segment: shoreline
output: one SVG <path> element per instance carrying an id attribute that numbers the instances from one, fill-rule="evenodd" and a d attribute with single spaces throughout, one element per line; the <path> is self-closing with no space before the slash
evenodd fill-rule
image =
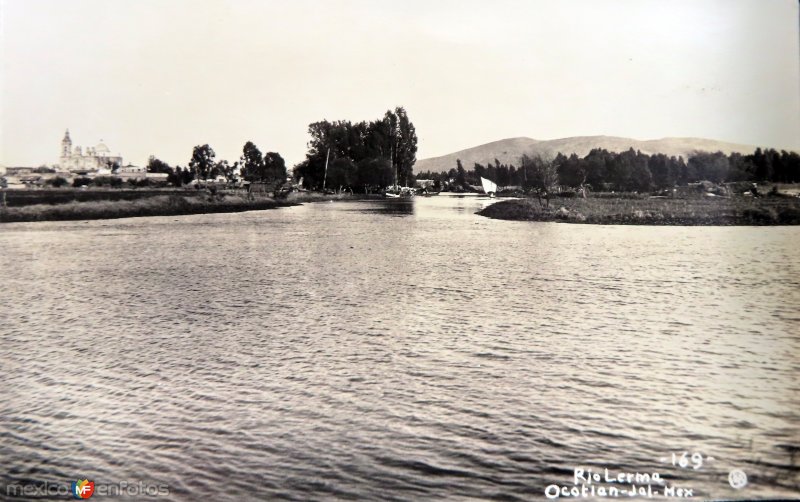
<path id="1" fill-rule="evenodd" d="M 552 198 L 549 208 L 543 208 L 534 198 L 499 200 L 475 213 L 481 216 L 499 220 L 612 225 L 689 226 L 759 226 L 800 225 L 800 198 L 785 196 L 766 196 L 757 198 L 745 197 L 695 197 L 682 199 L 605 197 L 573 198 Z M 148 194 L 136 199 L 75 201 L 53 204 L 44 203 L 0 208 L 0 223 L 90 220 L 156 216 L 174 216 L 252 211 L 294 206 L 309 202 L 368 199 L 375 197 L 346 194 L 323 194 L 316 192 L 292 192 L 285 199 L 262 196 L 251 197 L 241 194 L 179 193 L 173 192 L 160 195 Z"/>
<path id="2" fill-rule="evenodd" d="M 57 204 L 38 204 L 0 208 L 0 223 L 91 220 L 157 216 L 178 216 L 200 214 L 229 213 L 280 208 L 294 206 L 307 202 L 350 199 L 351 195 L 326 195 L 309 192 L 290 195 L 285 198 L 258 197 L 251 199 L 241 195 L 179 194 L 156 195 L 130 200 L 99 200 L 82 202 L 74 201 Z"/>
<path id="3" fill-rule="evenodd" d="M 766 196 L 757 198 L 737 197 L 726 198 L 718 197 L 703 197 L 684 199 L 662 199 L 658 198 L 628 199 L 617 198 L 551 199 L 549 208 L 542 208 L 536 199 L 517 199 L 500 201 L 475 213 L 488 218 L 504 220 L 607 225 L 690 226 L 763 226 L 800 225 L 800 198 L 779 196 L 772 197 Z"/>

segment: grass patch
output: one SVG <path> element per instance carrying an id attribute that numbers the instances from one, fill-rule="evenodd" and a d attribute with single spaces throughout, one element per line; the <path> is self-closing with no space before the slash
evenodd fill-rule
<path id="1" fill-rule="evenodd" d="M 73 202 L 113 201 L 127 201 L 172 194 L 187 197 L 203 196 L 205 192 L 180 188 L 160 189 L 97 188 L 93 187 L 88 189 L 62 188 L 58 189 L 10 190 L 6 192 L 7 206 L 14 207 L 42 204 L 63 204 Z"/>
<path id="2" fill-rule="evenodd" d="M 116 218 L 149 216 L 163 216 L 259 210 L 294 205 L 294 202 L 276 200 L 266 197 L 250 199 L 246 197 L 233 195 L 213 196 L 207 195 L 199 196 L 193 195 L 189 196 L 173 194 L 152 196 L 133 200 L 100 200 L 85 202 L 71 202 L 60 204 L 38 204 L 0 209 L 0 222 L 16 222 L 68 220 L 111 219 Z"/>
<path id="3" fill-rule="evenodd" d="M 520 199 L 501 201 L 485 208 L 477 213 L 490 218 L 529 221 L 553 221 L 571 223 L 658 225 L 800 225 L 800 199 L 793 197 L 702 197 L 681 199 L 659 198 L 591 198 L 584 198 L 551 200 L 551 208 L 542 208 L 535 199 Z"/>
<path id="4" fill-rule="evenodd" d="M 316 192 L 292 192 L 284 198 L 276 199 L 265 196 L 242 194 L 211 194 L 206 191 L 102 191 L 77 192 L 77 195 L 90 194 L 87 201 L 74 200 L 75 193 L 60 194 L 58 190 L 47 192 L 43 190 L 35 195 L 40 198 L 40 202 L 32 204 L 29 198 L 24 205 L 0 208 L 0 222 L 18 222 L 103 219 L 150 216 L 163 216 L 250 211 L 297 205 L 301 203 L 360 198 L 349 194 L 323 194 Z"/>

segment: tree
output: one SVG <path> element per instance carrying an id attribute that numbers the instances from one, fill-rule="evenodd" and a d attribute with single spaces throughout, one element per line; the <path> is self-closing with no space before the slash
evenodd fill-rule
<path id="1" fill-rule="evenodd" d="M 628 188 L 636 191 L 647 192 L 651 190 L 653 185 L 651 172 L 648 166 L 648 156 L 637 152 L 632 163 Z"/>
<path id="2" fill-rule="evenodd" d="M 417 144 L 417 138 L 414 125 L 410 121 L 404 108 L 402 107 L 397 107 L 394 112 L 396 127 L 395 133 L 393 138 L 394 142 L 394 158 L 398 173 L 398 181 L 406 186 L 413 185 L 413 166 L 416 160 Z"/>
<path id="3" fill-rule="evenodd" d="M 120 167 L 119 163 L 115 161 L 113 163 L 111 160 L 107 160 L 106 163 L 106 167 L 113 173 L 117 173 Z"/>
<path id="4" fill-rule="evenodd" d="M 698 180 L 707 180 L 716 183 L 720 183 L 727 180 L 730 167 L 730 159 L 721 152 L 712 153 L 700 152 L 696 152 L 689 160 L 689 166 L 691 166 Z"/>
<path id="5" fill-rule="evenodd" d="M 162 161 L 151 155 L 148 160 L 148 164 L 146 168 L 147 172 L 152 173 L 164 173 L 169 175 L 173 173 L 173 168 L 166 163 Z"/>
<path id="6" fill-rule="evenodd" d="M 263 180 L 265 176 L 264 167 L 264 159 L 262 153 L 253 142 L 249 141 L 244 145 L 242 155 L 239 160 L 241 167 L 241 174 L 244 179 L 251 182 L 259 182 Z"/>
<path id="7" fill-rule="evenodd" d="M 280 154 L 276 152 L 267 152 L 264 157 L 264 170 L 265 174 L 262 180 L 268 182 L 282 184 L 287 180 L 287 172 L 284 160 Z"/>
<path id="8" fill-rule="evenodd" d="M 305 160 L 293 168 L 295 177 L 304 179 L 306 186 L 314 188 L 321 188 L 325 177 L 326 160 L 329 167 L 338 162 L 338 172 L 348 171 L 351 183 L 357 185 L 372 186 L 374 181 L 381 180 L 383 186 L 396 183 L 411 185 L 414 181 L 413 166 L 416 160 L 417 140 L 415 129 L 402 106 L 393 110 L 387 111 L 382 119 L 370 122 L 361 122 L 339 121 L 331 122 L 324 120 L 310 124 L 308 132 L 311 137 L 309 142 Z M 389 181 L 384 178 L 387 161 L 393 174 Z M 373 168 L 380 171 L 374 176 L 365 171 Z M 338 185 L 331 180 L 332 185 Z"/>
<path id="9" fill-rule="evenodd" d="M 216 166 L 215 160 L 215 151 L 207 144 L 194 147 L 191 159 L 188 166 L 195 175 L 198 180 L 205 180 L 211 177 Z"/>
<path id="10" fill-rule="evenodd" d="M 63 187 L 68 185 L 69 183 L 67 179 L 63 177 L 59 176 L 49 179 L 44 183 L 49 184 L 54 187 L 57 188 Z"/>
<path id="11" fill-rule="evenodd" d="M 771 155 L 770 150 L 764 151 L 760 148 L 757 148 L 753 155 L 748 156 L 754 166 L 754 176 L 757 181 L 767 181 L 772 179 L 773 171 L 773 155 Z"/>
<path id="12" fill-rule="evenodd" d="M 466 176 L 466 172 L 458 159 L 457 164 L 456 172 L 454 177 L 456 186 L 461 190 L 463 190 L 467 184 Z"/>
<path id="13" fill-rule="evenodd" d="M 175 171 L 175 185 L 178 186 L 191 183 L 195 178 L 194 171 L 188 168 L 181 168 L 180 166 L 176 166 Z"/>
<path id="14" fill-rule="evenodd" d="M 298 179 L 303 177 L 304 183 L 307 187 L 316 189 L 322 187 L 325 175 L 325 164 L 329 156 L 334 159 L 340 156 L 345 156 L 347 150 L 346 145 L 340 145 L 339 141 L 344 135 L 335 130 L 349 127 L 349 122 L 332 123 L 326 120 L 309 124 L 308 132 L 311 137 L 306 155 L 306 159 L 293 169 L 294 174 Z"/>
<path id="15" fill-rule="evenodd" d="M 608 166 L 611 162 L 612 154 L 604 149 L 592 149 L 584 159 L 586 164 L 587 176 L 587 184 L 595 189 L 602 189 L 605 182 L 607 182 Z"/>
<path id="16" fill-rule="evenodd" d="M 675 183 L 675 179 L 672 167 L 672 162 L 670 158 L 663 154 L 656 154 L 651 157 L 648 164 L 651 174 L 652 181 L 656 188 L 664 189 L 673 187 Z"/>
<path id="17" fill-rule="evenodd" d="M 364 159 L 357 164 L 357 169 L 356 176 L 358 185 L 363 186 L 366 194 L 370 189 L 370 187 L 385 187 L 391 185 L 394 179 L 394 174 L 390 161 L 386 158 L 374 157 Z"/>
<path id="18" fill-rule="evenodd" d="M 234 162 L 233 166 L 229 164 L 227 160 L 220 160 L 215 166 L 215 177 L 219 175 L 224 176 L 227 182 L 230 183 L 234 182 L 236 179 L 236 173 L 238 169 L 238 162 Z"/>
<path id="19" fill-rule="evenodd" d="M 739 182 L 743 181 L 747 181 L 752 179 L 753 166 L 745 157 L 739 153 L 733 152 L 728 158 L 729 168 L 729 181 Z"/>
<path id="20" fill-rule="evenodd" d="M 478 183 L 480 182 L 479 177 L 488 177 L 489 175 L 485 166 L 475 161 L 472 171 Z M 460 161 L 461 160 L 457 159 L 457 167 L 460 166 Z M 463 166 L 461 169 L 463 170 Z"/>
<path id="21" fill-rule="evenodd" d="M 538 154 L 531 156 L 524 154 L 521 159 L 521 164 L 528 174 L 528 179 L 531 186 L 535 191 L 541 205 L 549 207 L 550 194 L 554 190 L 558 183 L 558 167 L 551 157 L 545 156 Z M 544 196 L 545 204 L 542 204 L 542 196 Z"/>
<path id="22" fill-rule="evenodd" d="M 350 159 L 346 157 L 337 159 L 330 164 L 327 178 L 328 186 L 333 187 L 339 187 L 339 190 L 346 187 L 350 187 L 356 181 L 357 171 L 356 164 Z"/>
<path id="23" fill-rule="evenodd" d="M 784 166 L 785 168 L 782 181 L 788 183 L 795 183 L 800 181 L 800 155 L 796 152 L 782 152 L 782 157 L 785 153 Z"/>
<path id="24" fill-rule="evenodd" d="M 607 176 L 606 181 L 612 185 L 615 190 L 622 191 L 631 190 L 631 175 L 636 154 L 631 147 L 629 150 L 609 157 L 606 164 L 607 170 Z"/>
<path id="25" fill-rule="evenodd" d="M 558 168 L 558 174 L 560 182 L 564 185 L 571 187 L 582 187 L 586 182 L 587 176 L 586 163 L 577 157 L 574 153 L 567 157 L 559 153 L 554 161 Z"/>

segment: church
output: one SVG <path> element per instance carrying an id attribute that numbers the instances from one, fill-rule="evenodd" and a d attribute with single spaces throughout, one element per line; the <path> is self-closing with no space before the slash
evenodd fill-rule
<path id="1" fill-rule="evenodd" d="M 67 171 L 80 174 L 86 174 L 104 172 L 110 173 L 114 169 L 122 166 L 122 157 L 118 155 L 112 155 L 109 148 L 101 141 L 94 147 L 88 147 L 84 150 L 81 146 L 72 147 L 72 143 L 68 129 L 61 143 L 60 166 L 60 171 Z"/>

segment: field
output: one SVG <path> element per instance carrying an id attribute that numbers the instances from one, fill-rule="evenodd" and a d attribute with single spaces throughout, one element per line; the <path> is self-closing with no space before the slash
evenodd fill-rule
<path id="1" fill-rule="evenodd" d="M 189 197 L 203 195 L 203 191 L 170 188 L 166 189 L 144 189 L 94 188 L 88 189 L 64 188 L 56 189 L 22 190 L 6 190 L 6 202 L 9 207 L 17 207 L 40 204 L 63 204 L 73 202 L 114 201 L 128 201 L 158 196 L 175 194 L 184 197 Z"/>
<path id="2" fill-rule="evenodd" d="M 615 198 L 597 197 L 565 199 L 551 199 L 549 208 L 541 206 L 537 199 L 518 199 L 502 201 L 487 207 L 478 213 L 489 218 L 532 221 L 551 221 L 571 223 L 606 224 L 666 225 L 800 225 L 800 198 L 787 196 L 747 197 L 743 196 L 727 197 L 698 196 L 689 198 L 677 199 L 652 197 L 648 198 Z"/>
<path id="3" fill-rule="evenodd" d="M 354 198 L 348 194 L 323 194 L 315 192 L 291 192 L 284 198 L 274 198 L 263 195 L 250 196 L 245 192 L 211 194 L 205 190 L 73 190 L 63 190 L 8 191 L 8 207 L 0 209 L 0 222 L 12 222 L 105 219 L 146 216 L 163 216 L 260 210 L 289 206 L 307 202 Z"/>
<path id="4" fill-rule="evenodd" d="M 53 220 L 78 220 L 101 219 L 146 216 L 158 216 L 226 212 L 233 212 L 268 209 L 291 205 L 295 203 L 264 197 L 250 200 L 243 196 L 227 195 L 215 196 L 182 195 L 172 194 L 170 195 L 159 195 L 131 200 L 98 200 L 87 202 L 71 202 L 60 204 L 37 204 L 0 209 L 0 222 L 44 221 Z"/>

